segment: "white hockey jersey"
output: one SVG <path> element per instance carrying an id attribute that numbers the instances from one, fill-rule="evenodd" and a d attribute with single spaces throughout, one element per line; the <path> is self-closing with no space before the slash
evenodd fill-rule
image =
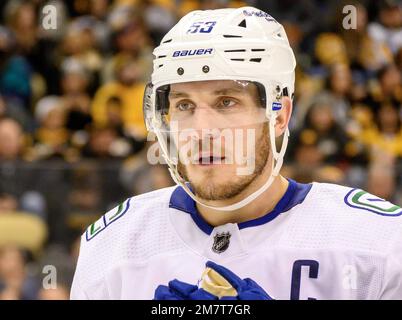
<path id="1" fill-rule="evenodd" d="M 237 224 L 230 223 L 216 227 L 210 226 L 198 213 L 194 202 L 181 187 L 171 187 L 130 198 L 91 225 L 82 237 L 80 253 L 71 293 L 71 299 L 153 299 L 155 290 L 160 284 L 167 285 L 170 280 L 177 279 L 192 284 L 197 284 L 205 268 L 206 261 L 211 260 L 228 268 L 242 278 L 250 278 L 257 282 L 272 298 L 281 299 L 402 299 L 402 208 L 358 189 L 323 183 L 301 184 L 289 179 L 289 186 L 285 194 L 272 211 L 257 219 Z"/>

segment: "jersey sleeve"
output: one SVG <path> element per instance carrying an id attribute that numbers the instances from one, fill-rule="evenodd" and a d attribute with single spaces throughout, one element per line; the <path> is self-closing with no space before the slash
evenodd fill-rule
<path id="1" fill-rule="evenodd" d="M 379 298 L 382 300 L 402 300 L 402 238 L 398 237 L 398 241 L 391 251 L 387 258 L 386 262 L 384 280 L 381 293 Z"/>
<path id="2" fill-rule="evenodd" d="M 70 300 L 89 300 L 89 298 L 81 287 L 79 281 L 75 275 L 72 285 L 70 295 Z"/>
<path id="3" fill-rule="evenodd" d="M 70 299 L 73 300 L 89 300 L 88 296 L 85 292 L 82 286 L 85 285 L 82 283 L 83 279 L 82 268 L 81 263 L 82 265 L 83 245 L 83 239 L 85 236 L 84 234 L 81 238 L 80 251 L 74 276 L 71 288 L 70 295 Z"/>
<path id="4" fill-rule="evenodd" d="M 87 240 L 87 232 L 81 238 L 80 252 L 74 276 L 70 293 L 70 300 L 106 300 L 110 299 L 106 284 L 104 281 L 103 273 L 99 273 L 99 270 L 94 269 L 94 266 L 99 265 L 101 269 L 104 269 L 104 264 L 102 264 L 102 260 L 98 260 L 97 257 L 99 254 L 99 248 L 102 244 L 101 242 L 98 247 L 92 247 Z"/>
<path id="5" fill-rule="evenodd" d="M 107 212 L 89 226 L 81 237 L 80 250 L 76 268 L 70 293 L 70 299 L 109 299 L 109 294 L 107 286 L 104 280 L 105 274 L 112 264 L 114 254 L 120 250 L 119 248 L 121 240 L 122 226 L 126 225 L 119 220 L 129 211 L 131 198 L 128 198 L 117 206 Z"/>

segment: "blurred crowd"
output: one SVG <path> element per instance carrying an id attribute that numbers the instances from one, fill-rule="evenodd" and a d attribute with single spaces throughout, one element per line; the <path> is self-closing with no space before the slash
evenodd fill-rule
<path id="1" fill-rule="evenodd" d="M 297 0 L 252 0 L 248 1 L 204 0 L 12 0 L 0 2 L 0 299 L 67 299 L 79 248 L 79 237 L 86 226 L 127 197 L 173 184 L 165 166 L 148 164 L 146 153 L 152 142 L 147 142 L 142 113 L 142 101 L 144 86 L 152 71 L 152 50 L 178 19 L 191 10 L 251 5 L 268 12 L 284 25 L 297 60 L 294 113 L 290 127 L 291 135 L 283 173 L 301 182 L 317 181 L 339 183 L 362 188 L 402 206 L 402 2 L 397 0 L 337 1 Z M 342 7 L 348 4 L 357 8 L 356 28 L 344 29 Z M 46 5 L 52 5 L 57 15 L 56 29 L 48 29 L 44 23 Z M 47 289 L 48 265 L 57 269 L 56 288 Z"/>

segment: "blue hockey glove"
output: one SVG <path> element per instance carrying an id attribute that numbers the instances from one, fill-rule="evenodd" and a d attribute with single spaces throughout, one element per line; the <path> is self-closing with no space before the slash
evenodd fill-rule
<path id="1" fill-rule="evenodd" d="M 228 269 L 222 266 L 210 261 L 206 262 L 206 267 L 211 269 L 215 271 L 218 275 L 224 278 L 231 286 L 230 295 L 227 295 L 223 292 L 220 299 L 223 300 L 274 300 L 253 280 L 249 278 L 242 279 Z M 226 292 L 230 292 L 227 289 L 226 287 Z"/>
<path id="2" fill-rule="evenodd" d="M 154 300 L 216 300 L 219 298 L 201 288 L 199 288 L 195 285 L 192 285 L 175 279 L 169 282 L 168 286 L 163 285 L 159 285 L 155 291 Z"/>

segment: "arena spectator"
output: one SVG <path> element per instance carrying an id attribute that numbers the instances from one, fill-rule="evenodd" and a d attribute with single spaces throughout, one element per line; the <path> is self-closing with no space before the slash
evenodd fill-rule
<path id="1" fill-rule="evenodd" d="M 36 298 L 38 287 L 35 279 L 27 275 L 27 257 L 25 252 L 17 247 L 12 246 L 0 247 L 0 300 L 32 300 Z"/>
<path id="2" fill-rule="evenodd" d="M 50 159 L 48 158 L 63 156 L 66 150 L 69 139 L 69 132 L 66 127 L 66 108 L 63 106 L 61 98 L 54 96 L 47 96 L 39 101 L 35 109 L 35 114 L 38 125 L 39 125 L 35 133 L 34 140 L 35 142 L 31 152 L 33 158 L 38 159 Z"/>
<path id="3" fill-rule="evenodd" d="M 365 100 L 364 103 L 368 105 L 374 112 L 379 108 L 382 103 L 390 103 L 394 104 L 398 107 L 402 102 L 402 80 L 401 72 L 394 64 L 390 64 L 385 66 L 378 71 L 377 79 L 372 81 L 369 86 L 368 91 L 368 96 Z"/>
<path id="4" fill-rule="evenodd" d="M 95 124 L 103 126 L 107 124 L 108 106 L 111 97 L 117 97 L 121 103 L 121 116 L 123 120 L 124 127 L 131 133 L 131 135 L 139 140 L 143 140 L 146 136 L 146 130 L 143 119 L 142 104 L 144 85 L 140 80 L 140 76 L 141 72 L 136 61 L 130 56 L 120 56 L 120 59 L 116 65 L 116 80 L 106 84 L 99 88 L 94 98 L 92 108 L 92 113 Z"/>
<path id="5" fill-rule="evenodd" d="M 16 45 L 14 36 L 10 30 L 2 26 L 0 26 L 0 79 L 0 93 L 8 106 L 13 109 L 12 113 L 18 113 L 23 121 L 26 128 L 30 128 L 29 117 L 29 113 L 31 98 L 31 85 L 32 69 L 26 58 L 22 55 L 16 52 Z"/>
<path id="6" fill-rule="evenodd" d="M 372 38 L 376 41 L 380 43 L 386 43 L 393 53 L 397 52 L 397 51 L 402 45 L 402 6 L 399 0 L 382 0 L 377 2 L 379 3 L 378 21 L 370 23 L 369 28 L 369 33 Z"/>
<path id="7" fill-rule="evenodd" d="M 12 160 L 19 159 L 23 155 L 24 145 L 24 133 L 22 128 L 19 123 L 14 120 L 10 118 L 2 118 L 0 121 L 0 160 Z"/>
<path id="8" fill-rule="evenodd" d="M 384 104 L 376 111 L 374 118 L 375 120 L 373 125 L 362 131 L 356 136 L 356 139 L 365 145 L 371 150 L 375 150 L 382 153 L 388 153 L 395 157 L 402 157 L 402 131 L 401 120 L 398 113 L 398 108 L 391 104 Z"/>
<path id="9" fill-rule="evenodd" d="M 344 19 L 344 15 L 340 9 L 338 12 L 339 14 L 337 20 L 337 30 L 345 43 L 348 60 L 352 68 L 362 73 L 366 77 L 371 75 L 371 73 L 376 71 L 385 65 L 392 62 L 393 58 L 391 50 L 386 43 L 377 41 L 370 35 L 368 27 L 368 13 L 366 7 L 361 3 L 357 1 L 347 2 L 348 5 L 354 5 L 356 8 L 356 28 L 348 29 L 343 28 L 342 20 Z"/>

